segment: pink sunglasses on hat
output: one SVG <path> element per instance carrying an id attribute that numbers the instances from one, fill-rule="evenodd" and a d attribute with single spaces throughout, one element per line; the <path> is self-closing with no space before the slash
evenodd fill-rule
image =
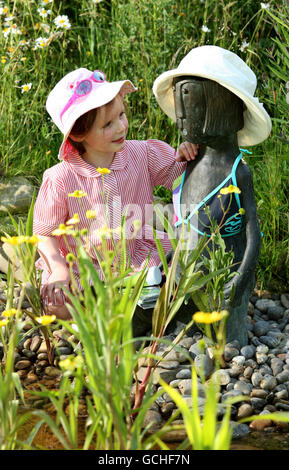
<path id="1" fill-rule="evenodd" d="M 90 93 L 92 89 L 92 82 L 101 83 L 105 82 L 106 80 L 106 76 L 103 72 L 99 70 L 95 70 L 92 75 L 88 78 L 81 81 L 76 84 L 75 88 L 71 97 L 68 102 L 63 109 L 60 114 L 60 118 L 61 120 L 63 115 L 67 110 L 77 99 L 82 97 Z"/>

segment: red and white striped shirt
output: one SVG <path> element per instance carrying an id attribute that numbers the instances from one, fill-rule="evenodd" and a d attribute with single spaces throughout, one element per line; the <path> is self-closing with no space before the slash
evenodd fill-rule
<path id="1" fill-rule="evenodd" d="M 152 216 L 153 190 L 156 185 L 161 185 L 171 190 L 173 182 L 185 169 L 186 163 L 175 162 L 176 151 L 166 143 L 156 140 L 145 141 L 126 141 L 125 147 L 121 151 L 116 153 L 110 168 L 110 173 L 102 175 L 91 165 L 84 161 L 76 150 L 71 149 L 66 154 L 65 160 L 45 171 L 43 177 L 43 181 L 36 200 L 34 211 L 33 232 L 41 236 L 49 236 L 60 224 L 64 224 L 77 213 L 79 217 L 78 230 L 87 229 L 87 234 L 83 240 L 102 279 L 94 247 L 99 246 L 100 242 L 99 229 L 104 226 L 114 229 L 121 226 L 121 217 L 126 214 L 127 253 L 135 270 L 142 269 L 147 258 L 150 253 L 149 266 L 157 266 L 160 261 L 151 226 L 148 222 Z M 70 234 L 66 237 L 68 247 L 63 236 L 58 236 L 58 242 L 60 253 L 64 258 L 70 252 L 76 255 L 76 240 Z M 166 253 L 172 247 L 168 235 L 163 232 L 157 232 Z M 37 261 L 37 268 L 43 270 L 42 282 L 46 282 L 50 273 L 42 258 Z M 76 190 L 83 190 L 87 195 L 81 198 L 69 197 Z M 88 219 L 85 213 L 89 210 L 95 211 L 96 215 L 94 219 Z M 141 221 L 141 227 L 139 231 L 135 232 L 135 221 Z M 116 241 L 120 238 L 120 234 L 114 233 L 113 237 Z"/>

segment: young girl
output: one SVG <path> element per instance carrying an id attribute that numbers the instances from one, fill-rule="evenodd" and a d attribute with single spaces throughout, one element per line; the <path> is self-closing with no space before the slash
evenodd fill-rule
<path id="1" fill-rule="evenodd" d="M 148 267 L 157 266 L 160 262 L 151 227 L 146 223 L 152 213 L 153 190 L 156 185 L 162 185 L 170 189 L 174 180 L 183 172 L 187 161 L 195 159 L 198 146 L 186 142 L 181 145 L 177 152 L 167 144 L 158 140 L 136 141 L 127 141 L 128 123 L 123 98 L 128 93 L 137 90 L 129 80 L 108 82 L 103 72 L 80 68 L 64 76 L 49 94 L 46 105 L 49 114 L 64 136 L 59 153 L 60 163 L 45 171 L 34 209 L 34 234 L 39 235 L 42 239 L 38 246 L 40 257 L 37 263 L 37 268 L 42 270 L 42 297 L 47 312 L 56 314 L 57 318 L 68 318 L 69 314 L 64 302 L 68 301 L 60 287 L 68 287 L 70 282 L 70 272 L 65 258 L 68 253 L 76 254 L 75 239 L 71 236 L 56 236 L 54 231 L 78 214 L 78 230 L 90 227 L 86 238 L 92 248 L 89 252 L 101 277 L 101 272 L 93 248 L 101 242 L 96 230 L 104 226 L 114 229 L 120 226 L 122 214 L 126 214 L 127 251 L 135 271 L 141 270 L 150 254 Z M 159 237 L 166 253 L 172 246 L 166 233 L 160 233 Z M 136 220 L 141 222 L 140 232 L 135 233 Z M 91 213 L 86 211 L 93 211 L 94 216 L 93 223 L 88 218 Z M 75 265 L 74 270 L 77 277 L 77 269 Z"/>

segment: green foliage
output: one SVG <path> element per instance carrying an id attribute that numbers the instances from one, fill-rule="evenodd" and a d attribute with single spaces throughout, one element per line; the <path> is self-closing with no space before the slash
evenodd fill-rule
<path id="1" fill-rule="evenodd" d="M 0 97 L 0 171 L 10 175 L 22 174 L 36 177 L 40 184 L 43 171 L 56 163 L 61 137 L 56 127 L 52 125 L 44 106 L 48 92 L 64 74 L 78 67 L 104 70 L 110 80 L 130 78 L 138 88 L 137 93 L 129 95 L 129 139 L 159 138 L 176 147 L 181 139 L 176 127 L 159 108 L 152 93 L 152 86 L 156 77 L 164 71 L 175 67 L 191 48 L 204 44 L 215 44 L 237 53 L 253 68 L 258 80 L 257 95 L 272 117 L 273 129 L 271 136 L 266 142 L 255 147 L 253 157 L 246 157 L 253 170 L 259 214 L 264 235 L 262 253 L 257 275 L 261 286 L 281 290 L 288 284 L 288 271 L 286 264 L 288 253 L 288 197 L 287 193 L 288 155 L 286 84 L 288 80 L 288 3 L 281 0 L 271 0 L 269 10 L 254 0 L 223 0 L 219 2 L 208 0 L 163 0 L 156 2 L 149 0 L 136 1 L 132 0 L 101 2 L 76 0 L 70 3 L 53 0 L 46 8 L 52 11 L 45 17 L 40 16 L 41 1 L 11 0 L 3 3 L 4 10 L 0 16 L 2 27 L 0 42 L 2 53 L 0 67 L 1 84 Z M 53 21 L 60 15 L 67 15 L 71 27 L 63 29 Z M 171 194 L 159 187 L 155 192 L 168 200 Z M 31 90 L 22 93 L 22 85 L 32 83 Z M 14 16 L 8 23 L 7 14 Z M 276 175 L 273 183 L 271 175 Z"/>

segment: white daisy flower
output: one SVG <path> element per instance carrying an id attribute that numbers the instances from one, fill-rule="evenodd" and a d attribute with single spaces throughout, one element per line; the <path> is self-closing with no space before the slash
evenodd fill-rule
<path id="1" fill-rule="evenodd" d="M 270 8 L 270 3 L 265 3 L 261 2 L 260 5 L 261 5 L 261 9 L 269 10 Z"/>
<path id="2" fill-rule="evenodd" d="M 240 49 L 241 52 L 244 52 L 245 49 L 249 47 L 250 43 L 246 41 L 243 41 L 239 49 Z"/>
<path id="3" fill-rule="evenodd" d="M 69 29 L 71 26 L 69 19 L 67 15 L 60 15 L 54 19 L 54 22 L 57 28 L 60 29 Z"/>
<path id="4" fill-rule="evenodd" d="M 103 0 L 93 0 L 93 3 L 97 3 L 96 4 L 101 2 Z"/>
<path id="5" fill-rule="evenodd" d="M 42 18 L 46 18 L 47 16 L 51 14 L 51 10 L 47 10 L 44 8 L 40 8 L 37 10 L 39 14 Z"/>
<path id="6" fill-rule="evenodd" d="M 211 31 L 211 29 L 209 29 L 206 25 L 202 25 L 201 30 L 206 33 Z"/>
<path id="7" fill-rule="evenodd" d="M 1 5 L 0 10 L 0 15 L 7 14 L 9 10 L 8 11 L 8 7 L 4 6 L 3 8 Z"/>
<path id="8" fill-rule="evenodd" d="M 41 37 L 37 38 L 35 42 L 35 47 L 34 45 L 33 50 L 39 49 L 40 48 L 44 48 L 47 44 L 49 40 L 49 38 L 48 38 Z"/>
<path id="9" fill-rule="evenodd" d="M 10 22 L 15 18 L 12 14 L 8 14 L 5 18 L 4 21 L 5 23 L 9 23 Z"/>
<path id="10" fill-rule="evenodd" d="M 53 0 L 42 0 L 41 3 L 42 6 L 47 6 L 50 2 L 51 4 Z"/>
<path id="11" fill-rule="evenodd" d="M 23 84 L 21 87 L 21 93 L 28 92 L 31 88 L 32 87 L 32 83 L 26 83 L 28 84 Z"/>
<path id="12" fill-rule="evenodd" d="M 21 30 L 18 28 L 16 24 L 12 24 L 10 27 L 8 26 L 4 28 L 3 33 L 3 34 L 6 39 L 9 35 L 10 34 L 12 35 L 21 34 Z"/>

